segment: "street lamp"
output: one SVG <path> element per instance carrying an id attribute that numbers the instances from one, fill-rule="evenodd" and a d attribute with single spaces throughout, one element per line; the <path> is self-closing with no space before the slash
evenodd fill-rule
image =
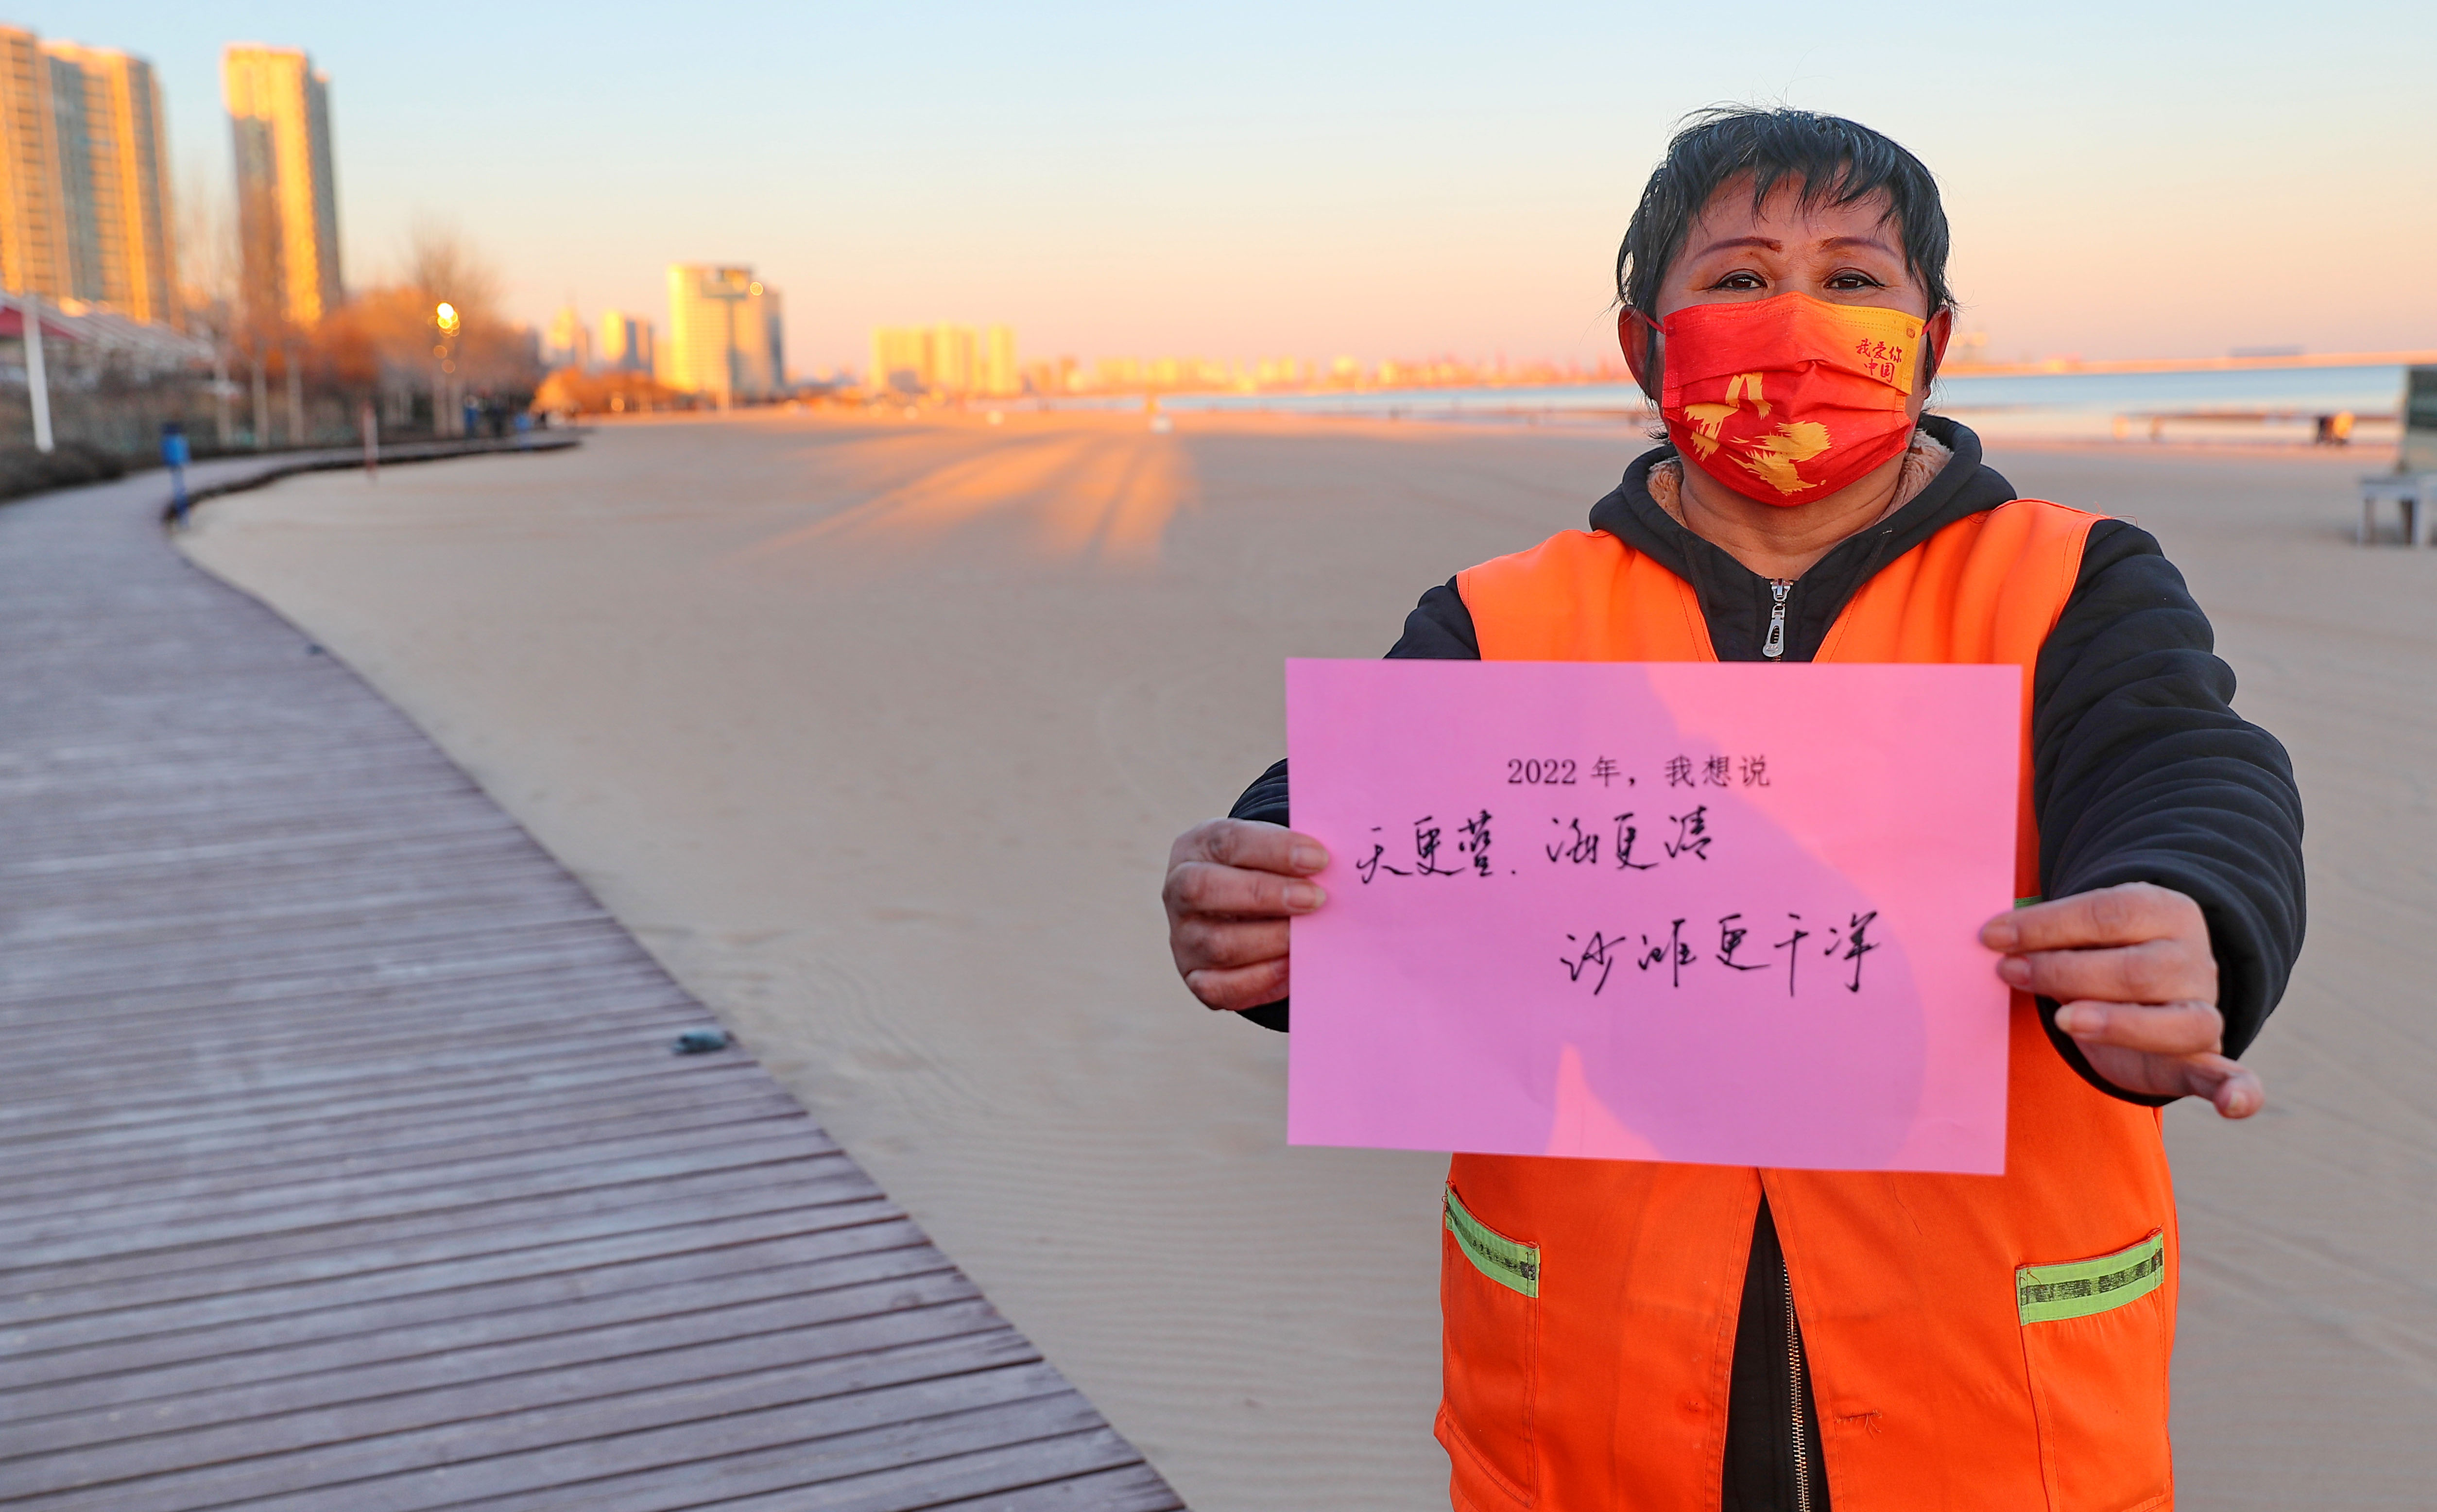
<path id="1" fill-rule="evenodd" d="M 434 435 L 444 437 L 454 433 L 455 411 L 450 402 L 454 386 L 449 378 L 456 366 L 451 358 L 451 344 L 461 330 L 462 321 L 455 306 L 444 300 L 436 306 L 433 319 L 440 338 L 433 347 L 433 356 L 437 364 L 432 392 Z"/>

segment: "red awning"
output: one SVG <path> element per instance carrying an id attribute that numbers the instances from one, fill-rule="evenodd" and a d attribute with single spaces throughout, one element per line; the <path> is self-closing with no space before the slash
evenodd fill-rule
<path id="1" fill-rule="evenodd" d="M 44 343 L 82 343 L 84 335 L 46 303 L 42 308 L 41 323 Z M 24 316 L 20 302 L 15 297 L 0 297 L 0 339 L 22 339 L 25 331 Z"/>

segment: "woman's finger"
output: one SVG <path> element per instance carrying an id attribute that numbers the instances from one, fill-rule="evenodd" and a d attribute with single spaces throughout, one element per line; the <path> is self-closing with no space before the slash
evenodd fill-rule
<path id="1" fill-rule="evenodd" d="M 2057 1028 L 2086 1046 L 2109 1046 L 2157 1056 L 2179 1057 L 2216 1052 L 2222 1045 L 2223 1019 L 2218 1009 L 2208 1003 L 2191 1000 L 2159 1005 L 2085 1000 L 2064 1002 L 2057 1011 Z"/>
<path id="2" fill-rule="evenodd" d="M 2060 1001 L 2080 998 L 2125 1003 L 2165 1003 L 2187 999 L 2214 1001 L 2218 987 L 2214 959 L 2178 939 L 2162 939 L 2119 948 L 2041 951 L 2007 957 L 1998 963 L 1998 975 L 2012 987 Z"/>
<path id="3" fill-rule="evenodd" d="M 2091 1066 L 2105 1082 L 2129 1093 L 2167 1098 L 2198 1097 L 2209 1100 L 2223 1117 L 2248 1117 L 2265 1106 L 2265 1090 L 2257 1075 L 2219 1053 L 2206 1052 L 2177 1056 L 2146 1053 L 2111 1045 L 2077 1040 Z"/>
<path id="4" fill-rule="evenodd" d="M 1171 918 L 1199 915 L 1259 918 L 1281 918 L 1312 911 L 1325 903 L 1326 892 L 1315 884 L 1272 872 L 1206 862 L 1187 861 L 1170 869 L 1164 891 Z"/>
<path id="5" fill-rule="evenodd" d="M 1289 995 L 1289 963 L 1282 958 L 1254 965 L 1229 969 L 1213 968 L 1187 973 L 1183 979 L 1196 997 L 1214 1010 L 1240 1011 L 1277 1001 Z"/>
<path id="6" fill-rule="evenodd" d="M 2206 1098 L 2224 1118 L 2244 1118 L 2258 1113 L 2265 1104 L 2265 1089 L 2259 1078 L 2249 1068 L 2218 1053 L 2189 1056 L 2183 1064 L 2190 1094 Z"/>
<path id="7" fill-rule="evenodd" d="M 1289 875 L 1309 875 L 1324 870 L 1329 861 L 1325 849 L 1312 837 L 1278 825 L 1258 821 L 1223 818 L 1204 821 L 1181 836 L 1171 853 L 1171 864 L 1193 860 Z"/>
<path id="8" fill-rule="evenodd" d="M 2130 883 L 2021 907 L 1986 922 L 1980 935 L 1985 945 L 2007 954 L 2129 945 L 2169 937 L 2205 937 L 2205 922 L 2194 901 L 2183 893 L 2148 883 Z"/>
<path id="9" fill-rule="evenodd" d="M 1289 925 L 1286 920 L 1208 920 L 1190 918 L 1178 921 L 1172 936 L 1173 951 L 1181 966 L 1188 973 L 1208 968 L 1231 968 L 1281 959 L 1289 954 Z"/>

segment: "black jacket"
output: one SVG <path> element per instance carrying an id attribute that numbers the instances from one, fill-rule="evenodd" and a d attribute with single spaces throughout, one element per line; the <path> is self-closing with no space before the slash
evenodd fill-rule
<path id="1" fill-rule="evenodd" d="M 2205 915 L 2218 969 L 2225 1054 L 2238 1057 L 2255 1038 L 2287 985 L 2304 934 L 2300 802 L 2287 754 L 2275 738 L 2233 712 L 2234 674 L 2213 652 L 2212 627 L 2152 536 L 2124 520 L 2103 519 L 2090 530 L 2076 588 L 2035 665 L 2032 717 L 2033 798 L 2041 839 L 2041 893 L 2052 898 L 2132 881 L 2150 881 L 2194 897 Z M 1927 488 L 1885 521 L 1840 543 L 1800 578 L 1788 598 L 1786 661 L 1809 661 L 1850 598 L 1880 570 L 1950 523 L 2017 498 L 2008 482 L 1982 463 L 1978 437 L 1954 421 L 1926 415 L 1920 427 L 1952 448 L 1953 458 Z M 1646 481 L 1652 465 L 1675 453 L 1663 446 L 1638 458 L 1617 488 L 1593 505 L 1588 521 L 1670 569 L 1694 588 L 1718 658 L 1758 661 L 1774 598 L 1768 582 L 1679 524 L 1652 499 Z M 1729 1431 L 1727 1506 L 1771 1504 L 1792 1461 L 1787 1434 L 1748 1431 L 1752 1422 L 1785 1423 L 1758 1400 L 1774 1376 L 1760 1364 L 1785 1356 L 1762 1337 L 1771 1326 L 1762 1272 L 1783 1264 L 1763 1202 L 1738 1343 Z M 1452 580 L 1424 593 L 1389 658 L 1478 659 L 1473 622 Z M 1287 764 L 1280 761 L 1249 787 L 1231 811 L 1236 818 L 1289 823 Z M 2055 1002 L 2040 1001 L 2051 1043 L 2082 1077 L 2110 1095 L 2148 1105 L 2170 1100 L 2128 1093 L 2098 1079 L 2072 1040 L 2054 1028 Z M 1272 1029 L 1289 1028 L 1284 1000 L 1243 1015 Z"/>

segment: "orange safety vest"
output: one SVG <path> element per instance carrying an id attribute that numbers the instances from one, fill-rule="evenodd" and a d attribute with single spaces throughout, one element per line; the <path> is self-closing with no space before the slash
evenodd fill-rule
<path id="1" fill-rule="evenodd" d="M 2172 1504 L 2167 1381 L 2176 1293 L 2176 1220 L 2159 1113 L 2095 1091 L 2049 1045 L 2030 996 L 2012 1000 L 2007 1173 L 2001 1176 L 1772 1169 L 1536 1157 L 1456 1155 L 1449 1171 L 1442 1271 L 1446 1392 L 1437 1423 L 1461 1512 L 1680 1512 L 1720 1506 L 1732 1351 L 1759 1200 L 1765 1190 L 1782 1244 L 1814 1385 L 1834 1512 L 2131 1512 Z M 1818 661 L 2016 663 L 2024 669 L 2025 709 L 2017 889 L 2039 891 L 2028 705 L 2036 657 L 2073 591 L 2092 516 L 2043 501 L 2017 501 L 1954 522 L 1881 571 L 1847 604 L 1818 652 Z M 1459 574 L 1484 659 L 1715 659 L 1693 588 L 1610 534 L 1574 531 Z"/>

